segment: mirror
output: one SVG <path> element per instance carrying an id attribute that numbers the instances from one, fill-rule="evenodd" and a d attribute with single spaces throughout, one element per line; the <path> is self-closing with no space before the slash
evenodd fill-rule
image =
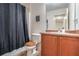
<path id="1" fill-rule="evenodd" d="M 64 27 L 65 30 L 68 30 L 69 28 L 68 24 L 69 25 L 68 19 L 69 20 L 68 16 L 69 14 L 68 8 L 69 10 L 68 6 L 70 5 L 67 3 L 47 3 L 46 6 L 46 30 L 58 30 L 60 27 L 60 29 Z"/>
<path id="2" fill-rule="evenodd" d="M 75 4 L 75 29 L 78 30 L 79 30 L 79 3 L 75 3 L 74 6 Z"/>

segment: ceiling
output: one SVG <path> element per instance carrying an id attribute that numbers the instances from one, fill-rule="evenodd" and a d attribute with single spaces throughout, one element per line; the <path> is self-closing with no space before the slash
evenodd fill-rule
<path id="1" fill-rule="evenodd" d="M 46 10 L 47 12 L 53 10 L 64 8 L 67 8 L 69 4 L 70 3 L 47 3 L 46 6 Z"/>

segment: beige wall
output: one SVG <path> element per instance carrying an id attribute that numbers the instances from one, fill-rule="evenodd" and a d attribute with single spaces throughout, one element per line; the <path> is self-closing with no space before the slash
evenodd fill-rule
<path id="1" fill-rule="evenodd" d="M 31 26 L 31 32 L 33 33 L 37 33 L 44 32 L 46 28 L 46 13 L 45 4 L 41 3 L 32 3 L 31 6 L 31 23 L 32 21 Z M 38 22 L 36 22 L 36 18 L 34 18 L 38 15 L 40 15 L 40 21 Z"/>
<path id="2" fill-rule="evenodd" d="M 46 29 L 46 11 L 45 7 L 46 9 L 45 4 L 41 3 L 28 3 L 26 4 L 21 4 L 23 5 L 27 8 L 26 9 L 27 14 L 26 12 L 27 17 L 26 15 L 27 19 L 28 27 L 29 35 L 30 39 L 32 39 L 31 36 L 32 38 L 32 33 L 37 33 L 44 32 Z M 37 23 L 35 17 L 38 15 L 40 15 L 40 21 L 38 22 Z"/>

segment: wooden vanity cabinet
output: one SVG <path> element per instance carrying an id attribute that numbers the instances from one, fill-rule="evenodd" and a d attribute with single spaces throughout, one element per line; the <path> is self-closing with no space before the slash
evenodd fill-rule
<path id="1" fill-rule="evenodd" d="M 45 34 L 41 34 L 41 55 L 44 56 L 79 56 L 79 37 L 63 36 L 59 35 L 57 35 Z"/>

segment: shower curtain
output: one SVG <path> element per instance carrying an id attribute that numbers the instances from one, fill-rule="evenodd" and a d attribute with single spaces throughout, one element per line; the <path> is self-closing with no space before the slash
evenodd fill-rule
<path id="1" fill-rule="evenodd" d="M 17 4 L 13 3 L 9 3 L 11 4 L 5 3 L 7 4 L 3 3 L 0 3 L 0 55 L 5 54 L 3 53 L 9 52 L 13 50 L 21 47 L 25 45 L 23 44 L 28 41 L 29 41 L 29 39 L 27 27 L 27 22 L 25 16 L 25 12 L 26 14 L 25 9 L 25 7 L 21 5 L 16 3 Z"/>

